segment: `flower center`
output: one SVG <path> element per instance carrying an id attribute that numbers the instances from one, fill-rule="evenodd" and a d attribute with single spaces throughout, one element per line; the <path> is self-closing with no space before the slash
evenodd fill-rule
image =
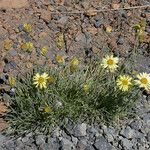
<path id="1" fill-rule="evenodd" d="M 142 84 L 147 84 L 148 82 L 149 81 L 145 78 L 143 78 L 140 80 Z"/>
<path id="2" fill-rule="evenodd" d="M 110 58 L 107 62 L 108 65 L 113 65 L 114 61 L 111 59 Z"/>
<path id="3" fill-rule="evenodd" d="M 126 80 L 122 80 L 122 84 L 124 85 L 128 85 L 128 81 Z"/>
<path id="4" fill-rule="evenodd" d="M 43 77 L 39 77 L 38 81 L 39 83 L 40 84 L 44 82 L 44 78 Z"/>

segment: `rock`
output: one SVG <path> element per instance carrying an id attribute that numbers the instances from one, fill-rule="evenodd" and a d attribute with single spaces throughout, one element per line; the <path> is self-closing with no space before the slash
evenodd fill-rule
<path id="1" fill-rule="evenodd" d="M 77 138 L 72 136 L 71 138 L 74 145 L 76 145 L 78 141 L 78 139 Z"/>
<path id="2" fill-rule="evenodd" d="M 14 149 L 16 146 L 14 141 L 13 140 L 10 140 L 6 141 L 5 145 L 8 150 Z"/>
<path id="3" fill-rule="evenodd" d="M 140 130 L 142 126 L 142 124 L 141 120 L 137 120 L 132 122 L 131 122 L 130 126 L 131 128 L 136 130 Z"/>
<path id="4" fill-rule="evenodd" d="M 121 144 L 123 148 L 123 149 L 127 150 L 125 149 L 129 150 L 132 149 L 132 145 L 133 146 L 131 142 L 132 141 L 127 140 L 129 139 L 122 138 L 121 143 Z"/>
<path id="5" fill-rule="evenodd" d="M 59 29 L 56 24 L 53 22 L 49 22 L 48 25 L 48 27 L 52 30 L 56 32 L 60 31 L 60 27 Z"/>
<path id="6" fill-rule="evenodd" d="M 15 94 L 15 88 L 12 88 L 9 93 L 10 96 L 14 96 Z"/>
<path id="7" fill-rule="evenodd" d="M 13 48 L 16 49 L 18 47 L 19 43 L 18 42 L 14 42 L 13 44 Z"/>
<path id="8" fill-rule="evenodd" d="M 0 133 L 0 146 L 5 142 L 6 138 L 5 136 Z"/>
<path id="9" fill-rule="evenodd" d="M 4 73 L 8 72 L 11 68 L 12 69 L 16 68 L 17 64 L 13 61 L 10 61 L 10 62 L 6 64 L 3 70 Z"/>
<path id="10" fill-rule="evenodd" d="M 49 137 L 48 139 L 48 143 L 50 146 L 52 150 L 59 150 L 60 148 L 59 142 L 57 138 L 53 138 Z"/>
<path id="11" fill-rule="evenodd" d="M 95 150 L 93 146 L 91 145 L 87 146 L 86 146 L 85 150 Z"/>
<path id="12" fill-rule="evenodd" d="M 87 1 L 83 1 L 81 4 L 81 5 L 84 9 L 88 9 L 90 7 L 90 3 Z"/>
<path id="13" fill-rule="evenodd" d="M 1 0 L 0 3 L 0 9 L 4 9 L 13 8 L 17 8 L 28 7 L 29 5 L 28 0 Z"/>
<path id="14" fill-rule="evenodd" d="M 115 8 L 115 10 L 119 9 L 120 5 L 121 4 L 113 3 L 111 5 L 114 10 Z"/>
<path id="15" fill-rule="evenodd" d="M 73 144 L 70 140 L 63 138 L 62 137 L 61 144 L 61 149 L 64 150 L 73 150 L 74 146 Z"/>
<path id="16" fill-rule="evenodd" d="M 3 76 L 0 76 L 0 84 L 6 83 L 7 80 L 5 75 L 1 75 Z"/>
<path id="17" fill-rule="evenodd" d="M 86 133 L 87 125 L 84 123 L 80 124 L 78 124 L 74 129 L 74 136 L 77 137 L 81 137 L 86 136 Z"/>
<path id="18" fill-rule="evenodd" d="M 119 45 L 123 45 L 124 43 L 124 38 L 121 36 L 120 36 L 117 41 L 118 46 Z"/>
<path id="19" fill-rule="evenodd" d="M 147 135 L 147 141 L 150 142 L 150 130 Z"/>
<path id="20" fill-rule="evenodd" d="M 66 16 L 61 17 L 58 21 L 58 25 L 59 24 L 65 25 L 67 23 L 68 19 L 68 17 Z"/>
<path id="21" fill-rule="evenodd" d="M 0 76 L 3 72 L 4 66 L 5 65 L 4 62 L 0 61 Z"/>
<path id="22" fill-rule="evenodd" d="M 102 136 L 98 139 L 97 140 L 94 145 L 97 150 L 112 150 L 113 149 L 111 145 L 110 146 L 110 142 L 109 144 L 106 139 Z"/>
<path id="23" fill-rule="evenodd" d="M 23 25 L 19 25 L 18 28 L 19 32 L 23 31 L 24 28 Z"/>
<path id="24" fill-rule="evenodd" d="M 96 16 L 97 15 L 97 11 L 95 9 L 91 8 L 89 9 L 88 10 L 85 14 L 85 15 L 89 17 Z"/>
<path id="25" fill-rule="evenodd" d="M 15 140 L 17 141 L 15 142 L 17 147 L 18 147 L 18 150 L 20 148 L 21 150 L 24 146 L 24 142 L 23 144 L 22 139 L 21 137 Z"/>
<path id="26" fill-rule="evenodd" d="M 101 131 L 97 131 L 99 130 L 93 127 L 91 127 L 88 129 L 89 133 L 88 132 L 89 136 L 95 137 L 99 137 L 101 135 L 100 132 Z"/>
<path id="27" fill-rule="evenodd" d="M 17 51 L 16 50 L 12 50 L 8 53 L 13 57 L 17 55 Z"/>
<path id="28" fill-rule="evenodd" d="M 22 142 L 25 143 L 29 142 L 29 137 L 25 136 L 26 137 L 22 138 Z"/>
<path id="29" fill-rule="evenodd" d="M 150 27 L 146 27 L 145 30 L 149 35 L 150 33 Z"/>
<path id="30" fill-rule="evenodd" d="M 41 11 L 41 15 L 40 18 L 44 20 L 44 21 L 48 23 L 51 19 L 51 15 L 50 11 L 42 9 L 44 10 Z"/>
<path id="31" fill-rule="evenodd" d="M 85 150 L 85 149 L 87 145 L 87 142 L 84 138 L 83 140 L 79 140 L 77 144 L 77 149 L 80 150 Z"/>
<path id="32" fill-rule="evenodd" d="M 41 143 L 40 148 L 39 146 L 39 150 L 57 150 L 55 149 L 54 149 L 51 147 L 52 146 L 47 143 Z"/>
<path id="33" fill-rule="evenodd" d="M 38 135 L 36 138 L 36 144 L 39 145 L 46 143 L 45 142 L 46 137 L 43 135 Z"/>
<path id="34" fill-rule="evenodd" d="M 121 135 L 126 138 L 128 139 L 132 139 L 135 135 L 135 130 L 131 129 L 128 125 L 126 128 L 121 130 L 120 135 Z"/>
<path id="35" fill-rule="evenodd" d="M 150 127 L 150 115 L 149 114 L 145 114 L 147 115 L 144 115 L 143 119 L 145 124 Z"/>
<path id="36" fill-rule="evenodd" d="M 79 33 L 75 39 L 76 42 L 79 42 L 86 43 L 86 38 L 84 34 L 82 33 L 80 33 L 80 35 Z"/>
<path id="37" fill-rule="evenodd" d="M 94 25 L 97 29 L 98 28 L 102 25 L 102 21 L 99 19 L 95 21 Z"/>

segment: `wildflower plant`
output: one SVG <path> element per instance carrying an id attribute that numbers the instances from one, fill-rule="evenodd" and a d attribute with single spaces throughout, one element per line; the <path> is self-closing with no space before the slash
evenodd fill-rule
<path id="1" fill-rule="evenodd" d="M 142 92 L 141 87 L 144 91 L 149 84 L 150 84 L 149 75 L 144 73 L 140 74 L 136 77 L 132 75 L 133 70 L 129 70 L 129 66 L 125 66 L 126 62 L 119 62 L 120 59 L 112 55 L 104 57 L 102 60 L 92 61 L 87 64 L 84 64 L 76 58 L 71 59 L 69 63 L 65 63 L 65 65 L 58 65 L 58 66 L 49 68 L 45 67 L 45 68 L 37 66 L 30 74 L 28 74 L 23 78 L 16 80 L 16 91 L 14 96 L 10 100 L 10 106 L 11 112 L 7 116 L 7 118 L 11 124 L 13 131 L 19 133 L 23 133 L 28 131 L 37 129 L 42 131 L 49 132 L 56 126 L 63 126 L 68 123 L 67 120 L 74 121 L 86 121 L 90 123 L 104 121 L 109 123 L 119 116 L 124 112 L 128 113 L 139 97 Z M 113 63 L 113 67 L 111 66 Z"/>

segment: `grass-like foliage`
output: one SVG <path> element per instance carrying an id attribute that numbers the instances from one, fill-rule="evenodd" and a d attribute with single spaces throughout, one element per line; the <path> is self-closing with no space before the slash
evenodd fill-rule
<path id="1" fill-rule="evenodd" d="M 28 74 L 23 78 L 17 80 L 15 87 L 15 95 L 11 97 L 10 104 L 10 112 L 7 117 L 14 132 L 21 133 L 37 129 L 44 131 L 49 132 L 56 126 L 61 126 L 65 124 L 68 119 L 72 121 L 84 121 L 91 122 L 108 121 L 113 120 L 123 112 L 125 112 L 130 109 L 138 98 L 141 92 L 137 85 L 142 80 L 140 76 L 136 82 L 134 79 L 135 75 L 133 73 L 131 69 L 125 62 L 113 59 L 113 57 L 106 57 L 105 59 L 97 61 L 92 61 L 86 65 L 80 62 L 75 58 L 69 63 L 58 65 L 54 67 L 48 68 L 38 67 Z M 112 62 L 116 63 L 115 66 L 111 68 Z M 144 77 L 143 82 L 144 84 L 144 79 L 148 81 L 148 78 Z"/>

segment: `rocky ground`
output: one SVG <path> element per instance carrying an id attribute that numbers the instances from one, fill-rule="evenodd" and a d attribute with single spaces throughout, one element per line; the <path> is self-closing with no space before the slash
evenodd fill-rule
<path id="1" fill-rule="evenodd" d="M 17 138 L 12 137 L 12 138 L 0 134 L 0 150 L 22 150 L 20 149 L 27 150 L 149 150 L 150 148 L 150 97 L 143 96 L 140 102 L 136 105 L 138 106 L 132 110 L 136 114 L 134 119 L 124 119 L 123 123 L 117 122 L 114 124 L 117 126 L 106 126 L 102 124 L 90 126 L 84 123 L 75 125 L 69 124 L 63 130 L 59 128 L 55 129 L 51 136 L 38 133 L 30 133 L 24 136 Z"/>
<path id="2" fill-rule="evenodd" d="M 149 59 L 150 55 L 150 46 L 148 42 L 150 38 L 150 7 L 138 9 L 123 10 L 118 8 L 148 5 L 150 5 L 150 1 L 148 0 L 98 0 L 14 0 L 1 0 L 0 3 L 0 93 L 0 99 L 5 99 L 5 92 L 11 93 L 12 89 L 8 86 L 8 76 L 15 76 L 27 72 L 37 64 L 44 65 L 46 61 L 49 66 L 55 63 L 55 55 L 61 55 L 65 57 L 67 61 L 70 57 L 75 56 L 82 60 L 86 61 L 95 55 L 99 56 L 106 52 L 111 51 L 116 55 L 127 58 L 131 53 L 136 44 L 135 31 L 132 26 L 142 21 L 146 23 L 146 26 L 144 30 L 144 42 L 138 46 L 137 51 L 139 55 L 137 58 L 137 65 L 140 70 L 149 72 L 150 63 Z M 133 119 L 124 119 L 123 124 L 115 127 L 107 127 L 103 124 L 90 126 L 84 123 L 75 126 L 71 125 L 68 125 L 65 130 L 60 129 L 56 129 L 51 137 L 37 133 L 30 133 L 24 137 L 20 137 L 16 139 L 5 136 L 0 133 L 0 150 L 24 149 L 28 150 L 32 149 L 49 150 L 69 150 L 73 149 L 82 150 L 105 150 L 109 149 L 142 150 L 150 150 L 150 97 L 144 96 L 133 111 L 135 111 L 136 117 Z M 21 45 L 25 42 L 32 42 L 34 46 L 33 52 L 29 53 L 22 50 Z M 29 23 L 32 27 L 32 32 L 29 34 L 23 31 L 23 23 Z M 115 11 L 91 12 L 87 10 L 97 10 L 99 9 L 119 9 Z M 45 46 L 49 49 L 45 57 L 41 55 L 40 50 Z M 60 35 L 63 35 L 63 40 L 64 44 L 60 46 L 58 42 Z M 68 14 L 63 12 L 74 12 Z M 74 13 L 78 11 L 82 13 Z M 110 28 L 110 32 L 106 30 Z"/>

